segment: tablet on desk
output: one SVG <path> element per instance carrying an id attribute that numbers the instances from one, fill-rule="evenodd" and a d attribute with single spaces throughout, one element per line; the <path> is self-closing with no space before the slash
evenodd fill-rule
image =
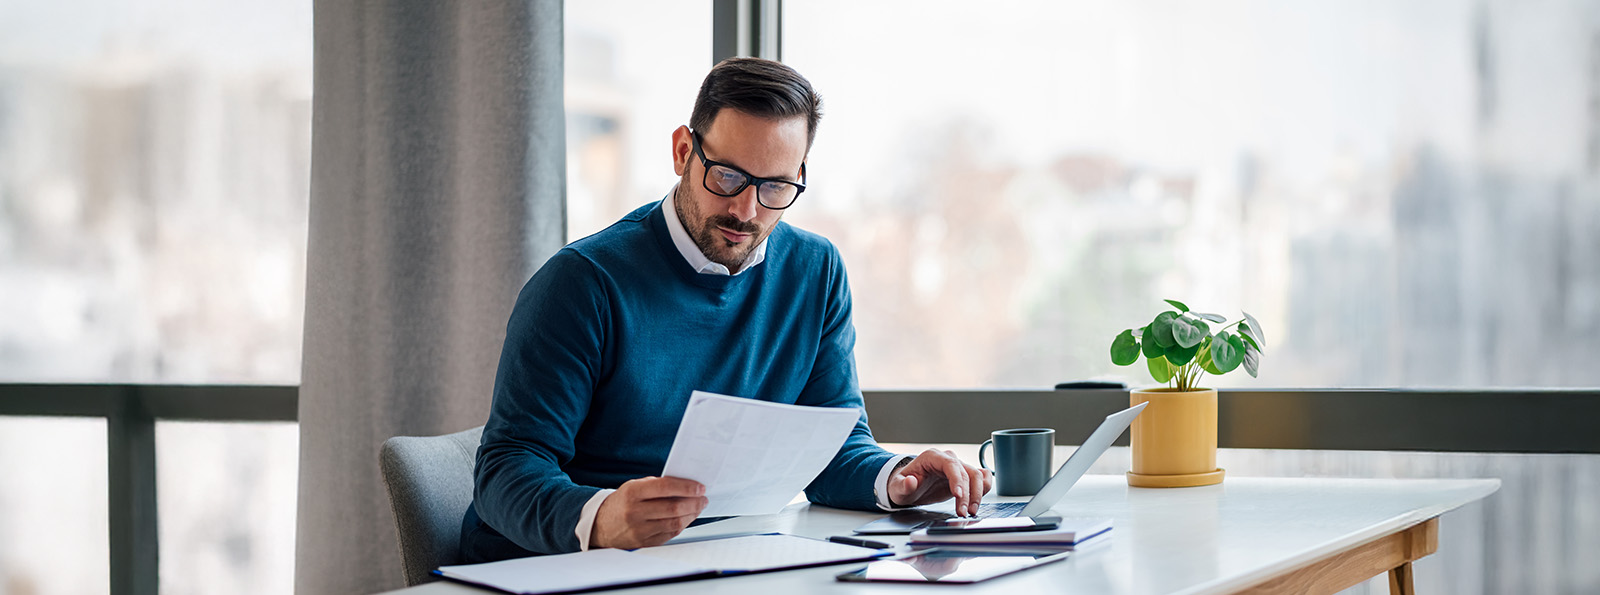
<path id="1" fill-rule="evenodd" d="M 953 518 L 938 522 L 926 529 L 929 534 L 968 534 L 1045 531 L 1059 528 L 1061 518 L 1054 516 L 1042 516 L 1040 517 L 1018 517 L 978 519 L 972 518 Z"/>
<path id="2" fill-rule="evenodd" d="M 940 547 L 893 559 L 873 562 L 863 568 L 837 575 L 837 580 L 852 582 L 893 582 L 967 584 L 977 582 L 1066 558 L 1072 552 L 1048 548 L 1013 548 L 997 549 Z"/>

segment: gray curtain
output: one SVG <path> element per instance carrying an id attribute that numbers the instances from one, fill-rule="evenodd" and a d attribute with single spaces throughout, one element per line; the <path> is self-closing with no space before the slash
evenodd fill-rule
<path id="1" fill-rule="evenodd" d="M 315 7 L 313 157 L 303 364 L 299 407 L 300 455 L 295 585 L 299 594 L 367 593 L 403 587 L 395 529 L 377 463 L 381 442 L 394 435 L 437 435 L 484 424 L 505 326 L 518 289 L 538 266 L 565 242 L 565 177 L 562 65 L 562 5 L 559 0 L 456 2 L 429 0 L 317 0 Z"/>

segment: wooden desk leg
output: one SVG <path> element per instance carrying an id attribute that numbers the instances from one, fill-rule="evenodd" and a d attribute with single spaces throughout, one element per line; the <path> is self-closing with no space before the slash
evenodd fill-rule
<path id="1" fill-rule="evenodd" d="M 1405 538 L 1403 549 L 1404 562 L 1389 571 L 1390 595 L 1415 595 L 1411 562 L 1434 553 L 1438 546 L 1438 518 L 1434 517 L 1402 533 Z"/>
<path id="2" fill-rule="evenodd" d="M 1396 594 L 1413 595 L 1413 586 L 1411 562 L 1436 552 L 1438 542 L 1438 516 L 1410 527 L 1289 571 L 1267 580 L 1240 590 L 1239 593 L 1274 595 L 1284 593 L 1332 594 L 1364 582 L 1388 572 L 1390 577 L 1390 592 Z"/>
<path id="3" fill-rule="evenodd" d="M 1411 563 L 1407 562 L 1390 570 L 1389 575 L 1389 580 L 1390 586 L 1389 593 L 1392 595 L 1414 595 L 1414 590 Z"/>

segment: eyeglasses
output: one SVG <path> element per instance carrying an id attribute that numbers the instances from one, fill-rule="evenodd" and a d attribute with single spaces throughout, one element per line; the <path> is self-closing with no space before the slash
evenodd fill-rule
<path id="1" fill-rule="evenodd" d="M 706 173 L 702 180 L 705 189 L 719 196 L 733 197 L 738 195 L 751 185 L 757 185 L 757 201 L 767 209 L 780 210 L 788 208 L 805 189 L 805 166 L 802 161 L 800 172 L 801 182 L 755 177 L 733 166 L 707 159 L 701 147 L 701 140 L 698 132 L 691 131 L 694 150 L 706 169 Z"/>

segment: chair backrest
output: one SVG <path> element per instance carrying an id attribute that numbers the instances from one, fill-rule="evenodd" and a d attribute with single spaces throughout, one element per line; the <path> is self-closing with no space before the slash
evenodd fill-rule
<path id="1" fill-rule="evenodd" d="M 380 465 L 397 525 L 404 577 L 408 587 L 436 579 L 429 574 L 435 567 L 459 563 L 459 538 L 463 517 L 473 498 L 475 458 L 483 427 L 479 427 L 447 435 L 428 437 L 391 437 L 383 443 L 380 453 Z"/>

